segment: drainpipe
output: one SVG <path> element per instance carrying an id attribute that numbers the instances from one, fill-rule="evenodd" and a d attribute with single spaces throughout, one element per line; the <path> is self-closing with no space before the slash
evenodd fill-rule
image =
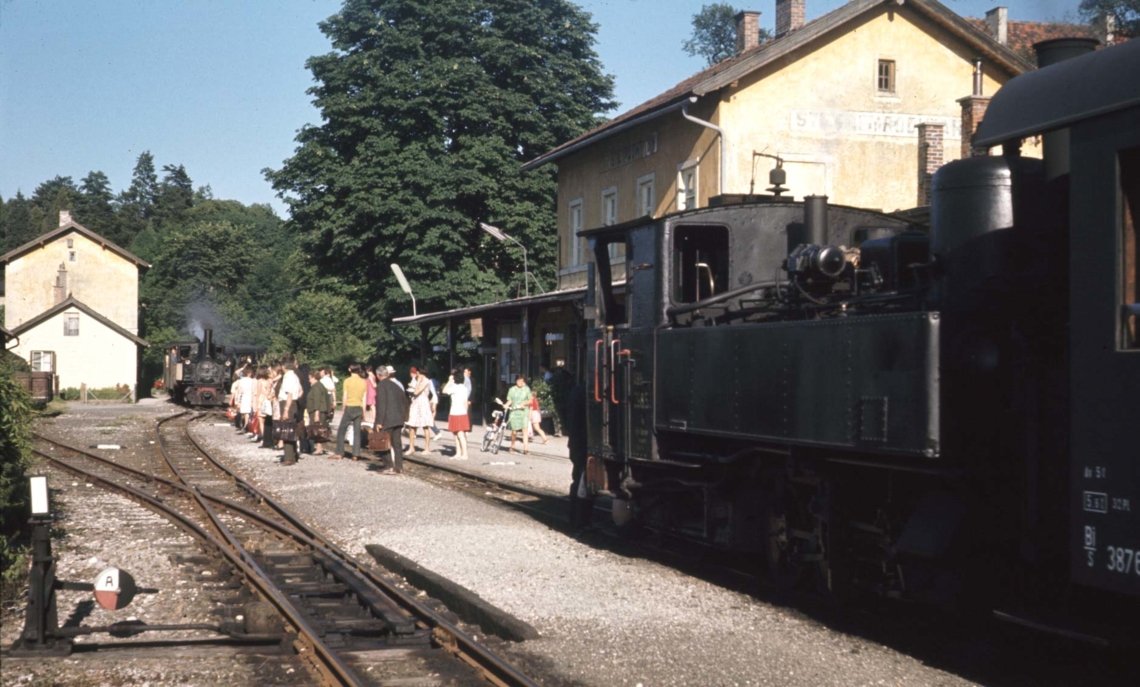
<path id="1" fill-rule="evenodd" d="M 698 97 L 694 96 L 690 96 L 688 102 L 683 105 L 681 111 L 683 117 L 692 122 L 699 125 L 713 130 L 718 134 L 719 140 L 720 172 L 718 180 L 718 195 L 724 195 L 725 176 L 727 167 L 727 161 L 725 147 L 725 137 L 722 129 L 710 122 L 699 119 L 689 114 L 688 109 L 689 104 L 696 103 Z"/>

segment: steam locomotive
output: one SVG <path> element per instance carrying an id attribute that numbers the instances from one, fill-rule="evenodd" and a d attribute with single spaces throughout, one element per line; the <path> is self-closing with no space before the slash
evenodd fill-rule
<path id="1" fill-rule="evenodd" d="M 778 586 L 811 585 L 835 595 L 866 592 L 943 604 L 977 603 L 1011 621 L 1072 632 L 1079 617 L 1136 626 L 1140 580 L 1140 298 L 1136 220 L 1140 203 L 1140 80 L 1140 40 L 1050 65 L 1012 80 L 994 96 L 973 143 L 1002 147 L 1002 155 L 972 157 L 947 164 L 934 175 L 929 221 L 833 205 L 820 195 L 795 202 L 779 197 L 718 198 L 710 207 L 585 231 L 596 263 L 586 301 L 596 315 L 587 330 L 588 446 L 592 459 L 604 461 L 615 523 L 654 528 L 749 554 Z M 1044 135 L 1044 160 L 1021 156 L 1022 138 Z"/>
<path id="2" fill-rule="evenodd" d="M 209 407 L 226 405 L 228 392 L 233 373 L 233 355 L 227 356 L 224 348 L 214 345 L 212 329 L 206 329 L 201 339 L 172 343 L 167 346 L 164 361 L 164 383 L 174 402 L 184 405 Z"/>

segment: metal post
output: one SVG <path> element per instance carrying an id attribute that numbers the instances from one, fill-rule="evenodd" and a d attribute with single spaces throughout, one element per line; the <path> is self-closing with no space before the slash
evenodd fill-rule
<path id="1" fill-rule="evenodd" d="M 31 519 L 32 529 L 32 565 L 29 578 L 29 587 L 25 626 L 24 630 L 12 649 L 13 655 L 68 655 L 71 651 L 71 640 L 57 636 L 58 619 L 54 557 L 51 550 L 50 517 L 44 518 L 35 516 Z"/>

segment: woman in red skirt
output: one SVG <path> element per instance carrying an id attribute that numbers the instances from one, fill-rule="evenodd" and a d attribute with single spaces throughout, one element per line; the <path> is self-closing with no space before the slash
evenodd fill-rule
<path id="1" fill-rule="evenodd" d="M 469 391 L 464 383 L 462 372 L 453 369 L 449 378 L 441 392 L 450 396 L 451 401 L 449 415 L 448 428 L 456 437 L 456 453 L 453 459 L 462 460 L 468 459 L 467 446 L 467 434 L 471 428 L 469 416 Z"/>

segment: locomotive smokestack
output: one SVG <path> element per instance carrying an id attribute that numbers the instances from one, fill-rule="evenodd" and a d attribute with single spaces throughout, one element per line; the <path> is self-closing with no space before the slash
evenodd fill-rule
<path id="1" fill-rule="evenodd" d="M 1040 42 L 1033 45 L 1036 55 L 1038 67 L 1042 68 L 1092 52 L 1100 42 L 1095 39 L 1087 38 L 1060 38 Z M 1069 172 L 1069 129 L 1063 129 L 1044 134 L 1042 138 L 1046 180 L 1052 180 Z"/>
<path id="2" fill-rule="evenodd" d="M 209 357 L 213 348 L 212 337 L 212 329 L 206 328 L 204 330 L 202 338 L 200 342 L 198 358 L 199 360 L 203 360 Z"/>
<path id="3" fill-rule="evenodd" d="M 805 234 L 803 243 L 818 245 L 826 245 L 828 232 L 828 195 L 809 195 L 804 197 L 804 224 Z"/>

